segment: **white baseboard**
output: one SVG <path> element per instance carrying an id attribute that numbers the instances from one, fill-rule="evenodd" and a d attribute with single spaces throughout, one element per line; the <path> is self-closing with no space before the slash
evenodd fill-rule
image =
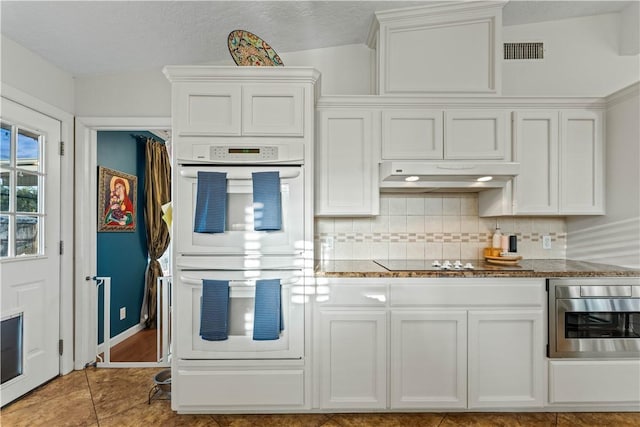
<path id="1" fill-rule="evenodd" d="M 139 332 L 144 329 L 144 323 L 140 323 L 122 332 L 110 340 L 110 347 L 112 348 L 116 345 Z M 105 346 L 104 341 L 102 344 L 98 345 L 97 352 L 99 354 L 104 352 Z"/>
<path id="2" fill-rule="evenodd" d="M 640 268 L 640 217 L 638 217 L 568 232 L 567 237 L 567 258 L 579 260 L 605 263 L 634 268 Z"/>

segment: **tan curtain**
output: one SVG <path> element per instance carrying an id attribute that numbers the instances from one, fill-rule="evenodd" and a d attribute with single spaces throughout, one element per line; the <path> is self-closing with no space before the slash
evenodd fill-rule
<path id="1" fill-rule="evenodd" d="M 149 261 L 145 274 L 145 289 L 141 314 L 141 320 L 147 328 L 155 328 L 157 323 L 157 278 L 163 276 L 162 268 L 158 260 L 167 249 L 170 241 L 168 226 L 163 220 L 162 205 L 171 200 L 171 170 L 170 161 L 164 144 L 158 142 L 151 139 L 147 139 L 145 150 L 145 179 L 144 183 L 145 199 L 144 212 Z"/>

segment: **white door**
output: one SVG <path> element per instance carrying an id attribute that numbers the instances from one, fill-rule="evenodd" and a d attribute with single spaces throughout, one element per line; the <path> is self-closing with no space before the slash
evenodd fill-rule
<path id="1" fill-rule="evenodd" d="M 322 310 L 319 317 L 320 367 L 321 409 L 338 408 L 366 408 L 383 409 L 387 407 L 386 390 L 387 367 L 386 346 L 386 313 L 381 310 L 369 311 L 347 310 Z"/>
<path id="2" fill-rule="evenodd" d="M 60 261 L 59 249 L 60 233 L 60 122 L 23 106 L 2 98 L 2 137 L 0 159 L 1 196 L 0 201 L 0 251 L 1 315 L 3 323 L 3 336 L 9 327 L 15 325 L 12 341 L 2 340 L 2 365 L 10 363 L 12 369 L 6 371 L 3 365 L 1 392 L 2 406 L 59 374 L 59 355 L 58 351 L 59 329 Z M 12 364 L 10 357 L 16 355 Z"/>
<path id="3" fill-rule="evenodd" d="M 408 311 L 394 310 L 391 315 L 391 409 L 404 408 L 420 409 L 427 408 L 465 408 L 467 401 L 467 312 L 462 310 L 450 311 Z"/>

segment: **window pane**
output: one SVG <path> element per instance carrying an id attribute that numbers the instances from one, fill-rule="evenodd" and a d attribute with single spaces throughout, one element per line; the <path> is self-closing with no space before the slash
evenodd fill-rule
<path id="1" fill-rule="evenodd" d="M 11 131 L 9 127 L 3 123 L 0 132 L 0 165 L 8 165 L 10 160 L 10 147 Z"/>
<path id="2" fill-rule="evenodd" d="M 9 219 L 8 215 L 0 215 L 0 257 L 8 257 L 8 227 Z"/>
<path id="3" fill-rule="evenodd" d="M 9 172 L 3 171 L 0 174 L 0 211 L 7 212 L 9 209 L 10 187 L 9 184 Z"/>
<path id="4" fill-rule="evenodd" d="M 38 226 L 39 218 L 32 216 L 16 216 L 16 238 L 15 245 L 16 243 L 15 256 L 26 255 L 34 255 L 38 253 Z"/>
<path id="5" fill-rule="evenodd" d="M 34 213 L 38 212 L 38 176 L 20 171 L 17 174 L 16 203 L 16 212 L 27 212 Z"/>
<path id="6" fill-rule="evenodd" d="M 38 171 L 39 158 L 40 154 L 38 136 L 30 132 L 21 129 L 18 134 L 16 157 L 16 167 L 27 169 L 27 170 Z"/>

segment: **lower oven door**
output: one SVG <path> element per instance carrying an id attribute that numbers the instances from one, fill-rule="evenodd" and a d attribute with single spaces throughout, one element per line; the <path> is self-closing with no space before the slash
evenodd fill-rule
<path id="1" fill-rule="evenodd" d="M 174 281 L 174 288 L 176 295 L 174 310 L 176 333 L 176 354 L 179 359 L 299 359 L 303 357 L 304 341 L 304 280 L 302 270 L 179 270 Z M 202 279 L 229 280 L 228 329 L 228 339 L 221 341 L 207 341 L 200 337 L 202 286 Z M 253 318 L 255 299 L 256 279 L 281 279 L 281 308 L 284 327 L 277 340 L 253 340 Z"/>
<path id="2" fill-rule="evenodd" d="M 556 309 L 555 348 L 551 342 L 551 357 L 640 357 L 640 298 L 581 298 L 579 299 L 555 299 Z"/>

